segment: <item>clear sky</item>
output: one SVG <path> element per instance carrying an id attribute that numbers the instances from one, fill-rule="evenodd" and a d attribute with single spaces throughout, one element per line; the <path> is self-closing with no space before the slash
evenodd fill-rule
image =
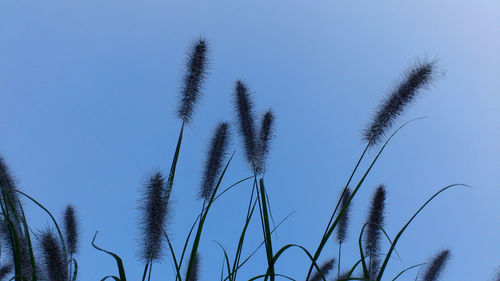
<path id="1" fill-rule="evenodd" d="M 404 70 L 420 57 L 437 58 L 444 74 L 415 103 L 401 121 L 428 116 L 402 130 L 386 150 L 354 202 L 353 217 L 344 261 L 354 262 L 358 254 L 356 240 L 367 211 L 367 202 L 378 182 L 388 185 L 387 230 L 393 237 L 415 210 L 433 193 L 449 183 L 467 183 L 475 188 L 456 188 L 439 197 L 410 226 L 397 248 L 402 261 L 393 259 L 388 277 L 406 267 L 422 262 L 442 248 L 450 248 L 453 256 L 442 280 L 489 280 L 500 263 L 500 95 L 500 2 L 491 0 L 463 1 L 161 1 L 156 0 L 14 1 L 0 1 L 0 149 L 17 178 L 20 188 L 60 215 L 67 202 L 77 206 L 81 225 L 80 280 L 97 280 L 116 271 L 113 260 L 89 246 L 94 232 L 99 229 L 98 244 L 123 256 L 130 280 L 138 280 L 143 267 L 137 260 L 137 194 L 146 175 L 156 168 L 168 171 L 181 121 L 174 118 L 187 47 L 200 36 L 208 38 L 210 50 L 209 76 L 192 122 L 186 129 L 174 191 L 175 206 L 169 229 L 179 251 L 186 232 L 202 205 L 196 200 L 208 136 L 218 120 L 233 120 L 232 96 L 235 79 L 246 79 L 253 91 L 259 113 L 272 107 L 277 117 L 276 137 L 273 141 L 266 179 L 275 220 L 297 211 L 278 231 L 275 246 L 298 242 L 312 250 L 318 242 L 341 187 L 363 149 L 361 132 L 377 105 Z M 220 241 L 233 256 L 251 186 L 245 183 L 222 198 L 210 213 L 200 250 L 202 257 L 202 280 L 212 280 L 219 277 L 223 254 L 213 240 Z M 278 271 L 303 280 L 307 271 L 307 258 L 297 251 L 290 251 L 277 265 Z M 249 175 L 240 140 L 234 136 L 231 148 L 236 156 L 223 186 Z M 262 251 L 238 276 L 243 279 L 264 272 L 265 257 Z M 171 263 L 167 256 L 162 264 L 154 266 L 153 280 L 173 280 Z M 28 215 L 35 229 L 49 224 L 46 215 L 26 202 Z M 255 219 L 244 255 L 258 244 L 262 235 Z M 320 260 L 335 256 L 337 247 L 332 240 Z M 414 280 L 414 270 L 404 280 Z"/>

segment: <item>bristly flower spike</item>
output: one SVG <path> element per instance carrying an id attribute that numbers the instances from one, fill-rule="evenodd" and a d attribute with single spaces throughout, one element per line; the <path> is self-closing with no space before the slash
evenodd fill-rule
<path id="1" fill-rule="evenodd" d="M 66 237 L 67 249 L 69 255 L 73 255 L 77 253 L 78 249 L 79 236 L 78 227 L 78 223 L 76 218 L 75 209 L 72 205 L 67 205 L 67 206 L 64 212 L 64 225 Z"/>
<path id="2" fill-rule="evenodd" d="M 319 267 L 320 271 L 316 271 L 312 276 L 310 280 L 311 281 L 323 281 L 323 277 L 324 277 L 326 281 L 331 280 L 327 277 L 333 268 L 335 263 L 335 259 L 333 258 L 329 260 L 328 260 L 325 262 Z"/>
<path id="3" fill-rule="evenodd" d="M 166 229 L 166 224 L 169 211 L 169 205 L 168 205 L 171 189 L 167 188 L 165 179 L 160 172 L 155 172 L 149 179 L 142 192 L 141 204 L 140 209 L 142 211 L 142 215 L 140 223 L 141 227 L 141 233 L 140 258 L 146 263 L 157 261 L 162 257 L 164 245 L 164 233 Z"/>
<path id="4" fill-rule="evenodd" d="M 253 102 L 248 88 L 246 84 L 240 80 L 237 80 L 235 86 L 235 107 L 236 107 L 239 129 L 243 139 L 246 155 L 247 160 L 251 167 L 255 170 L 256 166 L 256 158 L 257 146 L 255 124 L 255 120 L 253 108 Z"/>
<path id="5" fill-rule="evenodd" d="M 199 280 L 200 262 L 200 258 L 199 253 L 196 253 L 196 254 L 193 265 L 192 271 L 187 281 L 197 281 Z"/>
<path id="6" fill-rule="evenodd" d="M 227 155 L 227 150 L 229 143 L 229 124 L 225 122 L 220 122 L 217 126 L 211 139 L 210 146 L 205 164 L 205 168 L 202 180 L 201 187 L 199 194 L 199 198 L 203 198 L 205 201 L 209 201 L 211 197 L 218 179 L 223 167 L 224 161 Z"/>
<path id="7" fill-rule="evenodd" d="M 369 273 L 372 280 L 378 271 L 379 261 L 378 255 L 380 250 L 380 240 L 382 233 L 381 227 L 383 227 L 384 221 L 385 204 L 386 194 L 386 190 L 384 185 L 380 184 L 377 188 L 372 199 L 370 210 L 367 222 L 367 232 L 365 241 L 366 249 L 366 255 L 370 257 Z"/>
<path id="8" fill-rule="evenodd" d="M 346 207 L 345 211 L 343 215 L 339 221 L 337 228 L 337 235 L 336 237 L 339 244 L 341 244 L 346 241 L 348 224 L 350 216 L 350 203 L 348 206 L 347 203 L 351 194 L 350 188 L 346 188 L 344 192 L 343 190 L 343 195 L 341 194 L 342 198 L 340 198 L 341 202 L 340 206 L 340 210 L 341 210 L 345 207 Z"/>
<path id="9" fill-rule="evenodd" d="M 364 132 L 364 140 L 368 142 L 368 146 L 376 145 L 383 137 L 396 120 L 403 112 L 406 106 L 410 104 L 420 92 L 423 89 L 432 82 L 435 76 L 436 62 L 421 61 L 423 62 L 417 62 L 417 64 L 403 75 L 400 84 L 395 87 L 387 98 L 381 103 L 373 117 L 371 122 Z"/>
<path id="10" fill-rule="evenodd" d="M 8 264 L 5 264 L 0 267 L 0 280 L 3 280 L 6 276 L 12 272 L 12 265 Z"/>
<path id="11" fill-rule="evenodd" d="M 60 245 L 54 234 L 54 232 L 50 230 L 46 230 L 40 235 L 41 241 L 41 245 L 43 253 L 44 262 L 49 280 L 54 281 L 67 281 L 68 277 L 67 270 L 67 262 L 66 262 Z"/>
<path id="12" fill-rule="evenodd" d="M 270 108 L 263 116 L 260 130 L 259 134 L 258 145 L 258 154 L 257 158 L 256 169 L 258 173 L 263 173 L 265 169 L 265 162 L 269 152 L 270 141 L 273 136 L 274 124 L 275 117 L 273 112 Z"/>
<path id="13" fill-rule="evenodd" d="M 201 92 L 202 84 L 206 76 L 207 60 L 207 43 L 205 39 L 198 39 L 195 43 L 190 51 L 187 63 L 186 71 L 181 92 L 181 96 L 182 96 L 180 105 L 178 109 L 178 117 L 186 123 L 190 120 L 193 114 L 195 105 Z"/>
<path id="14" fill-rule="evenodd" d="M 423 280 L 424 281 L 437 281 L 439 277 L 446 265 L 450 257 L 450 250 L 446 249 L 439 252 L 432 260 L 429 264 L 429 265 L 424 275 Z"/>

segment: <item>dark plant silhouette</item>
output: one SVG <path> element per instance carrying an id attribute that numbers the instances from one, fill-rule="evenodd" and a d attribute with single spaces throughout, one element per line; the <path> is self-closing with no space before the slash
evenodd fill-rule
<path id="1" fill-rule="evenodd" d="M 186 68 L 186 73 L 184 77 L 184 83 L 181 91 L 182 97 L 178 112 L 178 116 L 184 122 L 188 122 L 192 117 L 196 103 L 199 98 L 202 86 L 202 82 L 204 81 L 206 75 L 207 61 L 207 42 L 203 39 L 199 39 L 193 46 L 191 51 L 190 51 Z"/>
<path id="2" fill-rule="evenodd" d="M 398 117 L 402 114 L 404 110 L 415 98 L 424 87 L 430 84 L 435 76 L 435 72 L 436 66 L 435 62 L 422 61 L 417 63 L 416 65 L 403 75 L 400 84 L 395 87 L 387 98 L 383 101 L 374 115 L 373 119 L 364 132 L 364 138 L 370 147 L 378 143 L 385 135 L 395 122 Z"/>
<path id="3" fill-rule="evenodd" d="M 224 164 L 224 161 L 227 155 L 227 150 L 229 143 L 229 125 L 225 122 L 220 122 L 217 126 L 211 139 L 204 170 L 199 197 L 204 199 L 206 201 L 210 200 L 214 189 L 214 186 L 219 176 Z"/>

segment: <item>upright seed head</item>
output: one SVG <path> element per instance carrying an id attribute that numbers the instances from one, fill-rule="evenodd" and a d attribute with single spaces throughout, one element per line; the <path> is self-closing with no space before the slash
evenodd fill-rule
<path id="1" fill-rule="evenodd" d="M 328 277 L 329 274 L 333 268 L 335 263 L 335 259 L 333 258 L 331 259 L 330 259 L 325 262 L 319 267 L 320 271 L 316 271 L 312 276 L 310 280 L 311 281 L 323 281 L 323 276 L 325 279 L 326 280 L 330 280 Z"/>
<path id="2" fill-rule="evenodd" d="M 78 233 L 78 223 L 76 218 L 75 209 L 72 205 L 67 205 L 64 212 L 64 225 L 66 237 L 67 249 L 69 255 L 73 255 L 77 253 L 78 249 L 79 236 Z"/>
<path id="3" fill-rule="evenodd" d="M 242 81 L 238 80 L 235 85 L 235 96 L 236 94 L 235 104 L 239 126 L 239 128 L 244 144 L 247 160 L 250 165 L 254 170 L 256 167 L 256 158 L 257 146 L 254 114 L 253 107 L 253 102 L 250 93 L 246 84 Z"/>
<path id="4" fill-rule="evenodd" d="M 371 122 L 364 132 L 364 140 L 367 141 L 369 146 L 375 145 L 380 141 L 397 119 L 403 112 L 406 106 L 410 104 L 419 93 L 423 89 L 432 82 L 435 75 L 436 63 L 424 61 L 418 63 L 406 73 L 403 76 L 402 80 L 399 85 L 397 85 L 387 98 L 381 103 L 373 117 Z"/>
<path id="5" fill-rule="evenodd" d="M 270 141 L 272 137 L 274 127 L 274 123 L 275 117 L 271 109 L 269 109 L 263 116 L 260 130 L 259 134 L 258 145 L 256 169 L 258 173 L 262 173 L 265 169 L 265 163 L 269 150 Z"/>
<path id="6" fill-rule="evenodd" d="M 201 92 L 202 84 L 206 76 L 207 60 L 207 42 L 203 39 L 199 39 L 194 44 L 188 55 L 187 67 L 182 90 L 181 91 L 182 98 L 178 110 L 178 116 L 184 122 L 188 122 L 193 114 L 195 105 Z"/>
<path id="7" fill-rule="evenodd" d="M 43 255 L 43 259 L 46 270 L 50 281 L 67 281 L 67 264 L 64 257 L 61 247 L 53 231 L 49 230 L 45 230 L 40 236 Z"/>
<path id="8" fill-rule="evenodd" d="M 367 228 L 366 241 L 365 240 L 367 255 L 370 256 L 377 255 L 379 251 L 380 245 L 380 239 L 382 232 L 380 228 L 384 223 L 385 202 L 386 194 L 386 190 L 384 185 L 380 184 L 377 188 L 373 196 L 372 200 L 366 228 Z"/>
<path id="9" fill-rule="evenodd" d="M 209 201 L 211 197 L 218 179 L 223 167 L 224 161 L 227 155 L 227 150 L 229 143 L 229 126 L 227 122 L 222 122 L 217 125 L 211 140 L 210 146 L 205 164 L 205 168 L 202 180 L 201 187 L 199 194 L 199 198 L 203 198 L 205 201 Z"/>
<path id="10" fill-rule="evenodd" d="M 423 281 L 437 281 L 439 277 L 447 263 L 450 257 L 450 250 L 446 249 L 447 250 L 443 250 L 433 257 L 427 268 L 423 278 Z"/>
<path id="11" fill-rule="evenodd" d="M 193 266 L 192 271 L 190 275 L 188 280 L 186 281 L 197 281 L 199 280 L 200 262 L 200 257 L 198 253 L 196 253 Z"/>
<path id="12" fill-rule="evenodd" d="M 347 203 L 351 194 L 350 188 L 346 188 L 341 197 L 339 200 L 341 200 L 340 209 L 341 210 L 345 207 L 346 207 L 345 211 L 339 222 L 337 226 L 337 240 L 339 244 L 342 244 L 346 239 L 347 235 L 347 231 L 350 214 L 350 203 L 348 206 Z"/>
<path id="13" fill-rule="evenodd" d="M 169 212 L 168 203 L 170 195 L 171 189 L 167 187 L 164 176 L 159 172 L 155 172 L 146 183 L 142 192 L 141 203 L 139 208 L 142 212 L 140 223 L 141 236 L 140 253 L 140 258 L 146 263 L 159 260 L 163 255 L 164 233 L 166 228 L 166 222 Z"/>

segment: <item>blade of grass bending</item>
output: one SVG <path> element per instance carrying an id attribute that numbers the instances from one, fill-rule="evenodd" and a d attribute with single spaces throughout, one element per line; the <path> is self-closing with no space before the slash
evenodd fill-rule
<path id="1" fill-rule="evenodd" d="M 403 270 L 393 279 L 391 280 L 394 281 L 407 271 L 408 271 L 416 267 L 421 266 L 427 264 L 425 263 L 422 263 L 415 265 L 407 268 Z"/>
<path id="2" fill-rule="evenodd" d="M 273 259 L 273 254 L 271 236 L 270 230 L 269 219 L 268 215 L 269 215 L 266 202 L 266 193 L 263 178 L 261 178 L 260 181 L 260 195 L 262 199 L 262 205 L 264 229 L 265 230 L 264 237 L 266 241 L 265 245 L 266 247 L 266 252 L 268 261 L 268 265 L 270 270 L 270 276 L 271 281 L 275 281 L 275 275 Z"/>
<path id="3" fill-rule="evenodd" d="M 114 276 L 107 276 L 102 279 L 100 280 L 103 281 L 104 281 L 109 278 L 112 278 L 116 281 L 121 281 L 118 277 Z"/>
<path id="4" fill-rule="evenodd" d="M 49 215 L 54 225 L 55 226 L 59 236 L 63 250 L 64 256 L 65 256 L 65 260 L 68 260 L 67 255 L 66 246 L 64 241 L 64 237 L 62 234 L 62 232 L 56 220 L 49 210 L 40 203 L 30 196 L 23 192 L 15 189 L 14 191 L 15 191 L 19 193 L 27 198 L 33 202 L 43 210 Z"/>
<path id="5" fill-rule="evenodd" d="M 300 245 L 296 244 L 287 244 L 277 251 L 273 258 L 273 265 L 277 261 L 280 256 L 287 250 L 293 248 L 298 248 L 304 252 L 309 258 L 311 261 L 313 265 L 320 274 L 323 280 L 323 281 L 327 281 L 320 268 L 317 264 L 313 259 L 313 257 L 306 248 Z M 270 273 L 268 267 L 264 280 L 268 280 L 267 279 Z"/>
<path id="6" fill-rule="evenodd" d="M 363 271 L 363 276 L 365 279 L 369 278 L 369 274 L 367 266 L 365 260 L 362 243 L 362 236 L 364 232 L 365 228 L 368 224 L 369 223 L 365 223 L 362 228 L 360 232 L 358 243 L 360 252 L 360 257 L 362 265 Z"/>
<path id="7" fill-rule="evenodd" d="M 10 206 L 10 210 L 13 212 L 17 223 L 19 217 L 10 198 L 10 197 L 4 187 L 2 185 L 2 200 L 3 198 L 2 211 L 3 211 L 2 215 L 8 221 L 9 233 L 10 237 L 11 235 L 11 240 L 14 257 L 15 279 L 22 278 L 26 279 L 26 277 L 22 275 L 22 263 L 23 263 L 21 255 L 21 247 L 20 243 L 18 230 L 21 231 L 20 227 L 17 230 L 11 219 L 10 214 L 9 208 L 6 206 Z"/>
<path id="8" fill-rule="evenodd" d="M 393 250 L 394 250 L 395 246 L 406 229 L 419 213 L 437 196 L 441 193 L 448 189 L 452 187 L 459 186 L 463 186 L 468 187 L 467 185 L 463 184 L 453 184 L 447 186 L 443 188 L 437 192 L 424 203 L 415 213 L 399 232 L 395 238 L 393 243 L 392 244 L 381 267 L 378 275 L 376 281 L 380 281 L 382 277 L 388 262 Z"/>
<path id="9" fill-rule="evenodd" d="M 293 281 L 297 281 L 296 280 L 286 275 L 280 274 L 274 274 L 277 276 L 282 277 Z M 247 281 L 250 281 L 257 280 L 257 279 L 265 277 L 265 273 L 264 275 L 259 275 L 252 278 Z"/>
<path id="10" fill-rule="evenodd" d="M 92 246 L 96 249 L 103 252 L 108 254 L 112 256 L 115 260 L 117 264 L 118 269 L 120 278 L 118 280 L 122 281 L 126 281 L 126 277 L 124 268 L 122 260 L 120 257 L 112 252 L 105 250 L 97 246 L 96 247 L 95 240 L 98 232 L 96 230 L 96 232 L 91 243 Z M 109 277 L 114 277 L 112 276 L 111 276 Z"/>
<path id="11" fill-rule="evenodd" d="M 224 255 L 225 260 L 228 272 L 228 277 L 231 274 L 230 269 L 230 265 L 229 258 L 227 252 L 223 246 L 222 245 L 222 244 L 217 241 L 213 240 L 213 242 L 217 243 L 222 250 Z M 223 274 L 221 274 L 221 281 L 223 280 Z M 224 268 L 224 263 L 223 265 L 223 270 Z"/>
<path id="12" fill-rule="evenodd" d="M 191 252 L 187 271 L 185 280 L 189 280 L 189 278 L 193 269 L 196 256 L 197 250 L 201 237 L 204 223 L 208 214 L 209 209 L 214 201 L 215 195 L 228 168 L 234 156 L 234 152 L 226 164 L 224 169 L 219 177 L 217 184 L 214 189 L 205 211 L 204 211 L 202 216 L 199 222 L 197 231 Z"/>
<path id="13" fill-rule="evenodd" d="M 169 246 L 174 263 L 176 272 L 176 280 L 182 281 L 180 271 L 180 267 L 177 261 L 175 253 L 173 247 L 169 238 L 166 232 L 164 232 L 164 234 L 167 240 L 167 242 Z"/>
<path id="14" fill-rule="evenodd" d="M 73 264 L 73 275 L 71 280 L 74 281 L 76 281 L 78 270 L 78 265 L 77 261 L 73 258 L 72 260 Z"/>
<path id="15" fill-rule="evenodd" d="M 361 179 L 352 193 L 345 205 L 337 216 L 330 228 L 323 237 L 314 255 L 314 262 L 318 259 L 327 241 L 333 232 L 343 214 L 354 197 L 369 173 L 385 148 L 392 138 L 403 128 L 410 123 L 418 120 L 425 119 L 423 118 L 417 118 L 406 122 L 394 131 L 389 137 L 380 149 L 376 156 L 373 160 Z M 312 272 L 312 265 L 311 265 L 307 274 L 306 281 L 308 281 Z"/>

